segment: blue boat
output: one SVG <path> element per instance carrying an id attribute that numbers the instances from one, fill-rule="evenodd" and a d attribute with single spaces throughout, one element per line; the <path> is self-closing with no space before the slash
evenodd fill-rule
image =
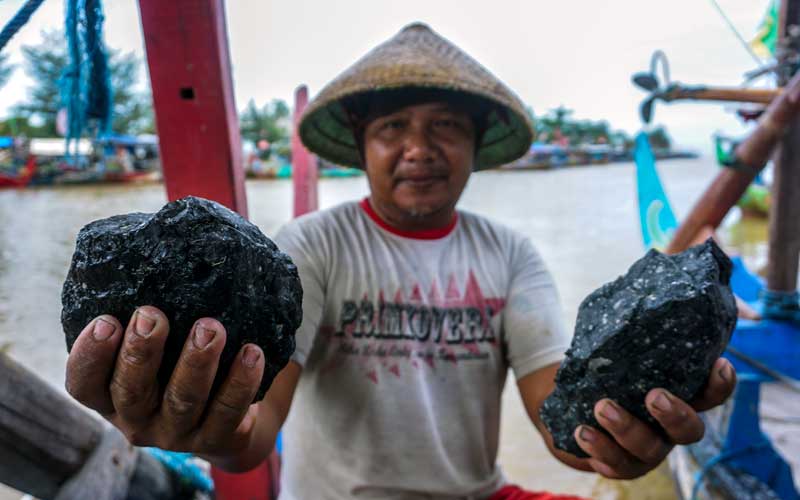
<path id="1" fill-rule="evenodd" d="M 756 321 L 739 319 L 725 356 L 737 369 L 738 383 L 735 394 L 726 405 L 702 414 L 706 425 L 705 438 L 694 445 L 678 447 L 670 457 L 671 466 L 681 497 L 685 499 L 748 498 L 791 500 L 800 500 L 797 484 L 800 472 L 792 470 L 787 460 L 798 460 L 800 447 L 794 448 L 795 456 L 786 456 L 777 450 L 774 442 L 764 431 L 764 406 L 769 405 L 783 410 L 783 415 L 772 416 L 772 420 L 778 420 L 792 437 L 800 435 L 800 316 L 780 313 L 787 310 L 775 302 L 776 297 L 767 292 L 761 279 L 748 270 L 740 258 L 733 257 L 734 270 L 730 285 L 737 296 L 761 314 L 764 319 Z M 641 228 L 645 247 L 664 248 L 677 228 L 678 224 L 655 167 L 655 160 L 645 134 L 641 132 L 636 142 L 637 185 Z"/>

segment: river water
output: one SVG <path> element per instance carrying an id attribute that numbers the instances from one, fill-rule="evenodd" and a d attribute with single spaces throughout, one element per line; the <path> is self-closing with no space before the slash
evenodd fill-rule
<path id="1" fill-rule="evenodd" d="M 502 222 L 528 235 L 539 249 L 558 283 L 568 324 L 573 325 L 579 302 L 593 289 L 625 272 L 632 262 L 643 254 L 637 213 L 634 171 L 632 163 L 547 171 L 483 172 L 473 175 L 459 206 Z M 0 191 L 0 347 L 61 391 L 63 386 L 66 351 L 59 320 L 61 286 L 67 271 L 78 229 L 94 219 L 134 211 L 153 212 L 167 201 L 162 184 L 134 186 L 90 186 Z M 511 479 L 533 489 L 576 493 L 597 498 L 674 498 L 667 478 L 655 476 L 635 485 L 636 495 L 630 496 L 629 485 L 596 480 L 594 475 L 577 473 L 554 461 L 545 450 L 524 413 L 513 382 L 505 391 L 500 460 Z M 717 171 L 710 159 L 661 161 L 659 170 L 678 217 L 684 216 Z M 292 186 L 290 181 L 261 181 L 248 181 L 247 190 L 250 218 L 269 236 L 291 217 Z M 727 221 L 722 234 L 724 241 L 743 253 L 751 266 L 763 267 L 766 256 L 766 224 L 762 221 L 739 220 L 735 215 Z M 368 193 L 365 177 L 322 180 L 319 187 L 321 208 L 329 207 L 345 200 L 360 199 Z"/>

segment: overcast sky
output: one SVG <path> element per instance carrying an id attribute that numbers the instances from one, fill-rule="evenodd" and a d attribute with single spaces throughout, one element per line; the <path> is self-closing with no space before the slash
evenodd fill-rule
<path id="1" fill-rule="evenodd" d="M 250 98 L 260 104 L 277 97 L 291 102 L 294 87 L 306 82 L 312 94 L 372 47 L 390 37 L 410 21 L 422 21 L 472 55 L 506 83 L 539 114 L 562 104 L 574 110 L 577 118 L 609 121 L 613 126 L 633 133 L 639 128 L 638 105 L 644 95 L 630 84 L 630 74 L 648 67 L 651 53 L 658 48 L 667 52 L 674 81 L 735 86 L 755 64 L 714 9 L 711 0 L 351 0 L 231 0 L 226 3 L 237 107 L 241 110 Z M 679 144 L 709 151 L 711 134 L 718 130 L 734 133 L 743 130 L 737 119 L 720 104 L 681 104 L 657 106 L 655 120 L 665 125 Z M 137 2 L 133 0 L 105 0 L 107 46 L 144 55 Z M 47 0 L 12 42 L 4 50 L 15 63 L 22 63 L 20 45 L 37 43 L 42 29 L 63 27 L 63 0 Z M 752 37 L 766 9 L 767 0 L 717 0 L 746 39 Z M 0 116 L 5 115 L 11 105 L 24 99 L 28 80 L 21 65 L 0 93 Z M 0 24 L 5 25 L 24 0 L 0 1 Z"/>

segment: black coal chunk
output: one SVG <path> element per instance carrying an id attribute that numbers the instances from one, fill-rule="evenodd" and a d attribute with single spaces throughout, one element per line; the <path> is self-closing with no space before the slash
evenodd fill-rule
<path id="1" fill-rule="evenodd" d="M 167 204 L 156 214 L 136 213 L 115 216 L 88 224 L 78 234 L 75 252 L 62 292 L 62 323 L 69 351 L 81 330 L 99 314 L 114 314 L 125 326 L 138 305 L 153 305 L 162 310 L 170 320 L 170 328 L 159 378 L 162 387 L 166 384 L 194 322 L 201 317 L 214 317 L 226 327 L 227 337 L 216 379 L 214 389 L 222 382 L 242 345 L 255 342 L 264 351 L 266 366 L 256 400 L 262 399 L 277 373 L 286 365 L 295 347 L 294 335 L 302 319 L 302 290 L 297 269 L 290 259 L 254 225 L 220 204 L 200 198 L 188 197 Z"/>
<path id="2" fill-rule="evenodd" d="M 665 388 L 683 400 L 692 400 L 704 387 L 712 365 L 725 349 L 736 322 L 735 300 L 729 286 L 732 264 L 725 254 L 711 239 L 680 254 L 669 256 L 651 250 L 631 267 L 626 275 L 597 289 L 584 300 L 579 309 L 573 341 L 556 376 L 556 389 L 546 400 L 540 413 L 558 448 L 580 457 L 586 456 L 573 437 L 574 429 L 582 423 L 601 429 L 593 414 L 595 403 L 604 398 L 610 398 L 664 435 L 664 431 L 647 411 L 644 402 L 646 394 L 654 388 Z"/>

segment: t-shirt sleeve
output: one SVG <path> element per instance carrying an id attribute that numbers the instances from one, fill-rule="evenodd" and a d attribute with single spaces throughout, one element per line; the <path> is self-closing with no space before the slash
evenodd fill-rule
<path id="1" fill-rule="evenodd" d="M 320 253 L 324 247 L 320 241 L 315 241 L 313 231 L 304 231 L 303 225 L 298 221 L 293 221 L 286 225 L 276 234 L 274 239 L 280 250 L 289 255 L 297 267 L 303 290 L 302 310 L 303 314 L 302 322 L 295 335 L 296 347 L 292 360 L 304 366 L 313 345 L 323 313 L 325 282 L 323 267 L 324 256 Z"/>
<path id="2" fill-rule="evenodd" d="M 541 257 L 527 238 L 520 237 L 512 254 L 511 263 L 512 276 L 503 320 L 504 334 L 509 362 L 517 380 L 530 373 L 562 359 L 569 346 L 571 338 L 564 324 L 559 296 L 553 279 Z"/>

